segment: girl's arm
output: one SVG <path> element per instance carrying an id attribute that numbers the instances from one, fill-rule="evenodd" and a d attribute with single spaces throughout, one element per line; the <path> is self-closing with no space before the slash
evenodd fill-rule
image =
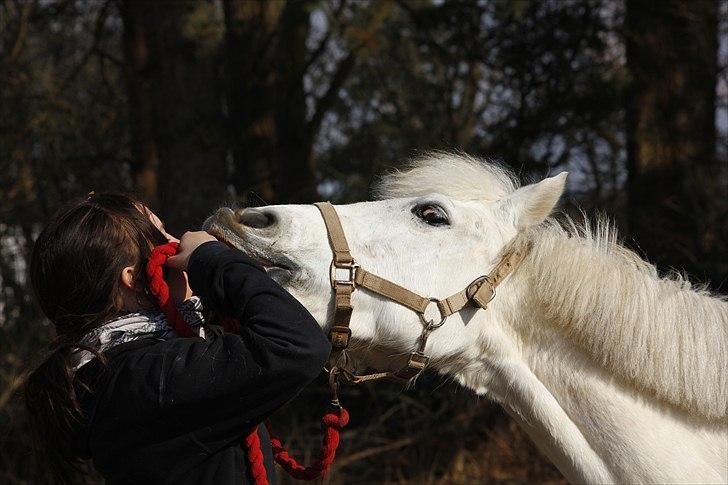
<path id="1" fill-rule="evenodd" d="M 241 325 L 241 335 L 250 338 L 261 357 L 276 357 L 295 368 L 305 367 L 310 363 L 317 376 L 330 351 L 330 344 L 318 324 L 306 309 L 294 298 L 267 275 L 264 269 L 241 252 L 233 249 L 220 242 L 207 242 L 196 249 L 191 256 L 188 268 L 191 287 L 206 303 L 223 315 L 236 319 Z"/>
<path id="2" fill-rule="evenodd" d="M 317 323 L 304 307 L 269 277 L 262 268 L 242 253 L 219 242 L 207 242 L 194 249 L 187 266 L 192 289 L 221 314 L 233 317 L 240 322 L 239 334 L 220 333 L 204 341 L 193 339 L 175 339 L 165 353 L 163 376 L 162 408 L 170 413 L 170 417 L 180 414 L 191 417 L 189 424 L 199 423 L 193 431 L 195 440 L 212 452 L 234 440 L 240 440 L 244 434 L 293 397 L 320 373 L 330 352 L 330 345 Z"/>

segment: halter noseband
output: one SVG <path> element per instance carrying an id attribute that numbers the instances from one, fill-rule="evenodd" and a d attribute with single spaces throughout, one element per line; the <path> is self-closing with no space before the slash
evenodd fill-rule
<path id="1" fill-rule="evenodd" d="M 478 277 L 463 290 L 444 299 L 421 296 L 397 284 L 368 271 L 357 264 L 352 256 L 336 210 L 328 201 L 314 204 L 320 211 L 326 227 L 333 256 L 330 268 L 330 280 L 335 296 L 335 308 L 333 322 L 329 335 L 332 346 L 330 376 L 329 380 L 333 395 L 332 403 L 338 404 L 337 383 L 338 375 L 353 384 L 385 378 L 393 378 L 399 380 L 409 380 L 421 373 L 430 360 L 424 353 L 428 337 L 432 331 L 442 326 L 449 316 L 460 311 L 470 304 L 485 310 L 496 294 L 496 287 L 517 267 L 527 254 L 527 248 L 516 249 L 504 255 L 489 274 Z M 351 334 L 350 321 L 353 309 L 351 299 L 353 292 L 358 288 L 364 288 L 410 309 L 417 313 L 423 325 L 423 329 L 417 349 L 410 354 L 407 364 L 395 372 L 385 372 L 357 376 L 345 368 L 337 366 L 339 358 L 349 346 Z M 426 320 L 425 313 L 430 304 L 435 304 L 440 314 L 440 321 Z"/>

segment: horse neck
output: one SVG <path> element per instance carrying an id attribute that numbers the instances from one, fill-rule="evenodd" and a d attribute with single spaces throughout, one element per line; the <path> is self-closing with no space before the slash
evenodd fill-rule
<path id="1" fill-rule="evenodd" d="M 689 283 L 681 278 L 660 278 L 654 267 L 605 236 L 569 236 L 557 227 L 545 230 L 535 239 L 532 253 L 516 279 L 525 290 L 521 306 L 524 312 L 538 312 L 534 317 L 543 320 L 539 328 L 550 327 L 569 338 L 569 346 L 583 349 L 591 359 L 610 373 L 645 393 L 694 414 L 710 419 L 725 419 L 728 402 L 728 376 L 724 371 L 728 363 L 728 303 L 703 291 L 692 289 Z M 535 328 L 525 319 L 513 323 L 522 326 L 520 333 L 532 332 Z"/>
<path id="2" fill-rule="evenodd" d="M 521 313 L 517 303 L 522 297 L 522 290 L 516 288 L 521 283 L 507 282 L 501 286 L 495 302 L 485 311 L 478 311 L 463 330 L 470 333 L 465 339 L 473 342 L 458 355 L 433 362 L 441 373 L 450 376 L 466 387 L 499 403 L 529 435 L 539 448 L 559 469 L 571 483 L 608 483 L 618 481 L 607 462 L 592 446 L 591 439 L 569 415 L 574 400 L 559 384 L 559 376 L 569 369 L 568 355 L 547 355 L 536 342 L 548 338 L 553 342 L 548 346 L 556 349 L 567 348 L 561 337 L 555 334 L 539 337 L 534 334 L 519 335 L 519 326 L 500 323 L 509 320 L 525 320 L 537 327 L 543 324 L 536 315 Z"/>
<path id="3" fill-rule="evenodd" d="M 541 291 L 544 287 L 544 278 L 562 278 L 560 266 L 542 264 L 544 253 L 529 259 L 499 289 L 498 296 L 489 309 L 479 313 L 471 331 L 480 326 L 483 337 L 470 339 L 474 342 L 461 357 L 441 366 L 441 371 L 452 375 L 463 384 L 500 402 L 571 482 L 694 481 L 698 478 L 706 482 L 725 480 L 725 428 L 719 425 L 707 425 L 688 414 L 642 392 L 626 380 L 618 377 L 577 344 L 558 318 L 569 319 L 569 314 L 559 314 L 554 307 L 544 308 Z M 595 307 L 605 302 L 593 299 Z M 568 310 L 568 305 L 562 304 L 560 311 Z"/>

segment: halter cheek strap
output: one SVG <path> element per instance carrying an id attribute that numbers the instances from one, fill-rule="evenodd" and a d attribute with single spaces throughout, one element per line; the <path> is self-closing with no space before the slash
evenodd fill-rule
<path id="1" fill-rule="evenodd" d="M 334 352 L 340 352 L 348 347 L 351 335 L 350 322 L 353 309 L 351 302 L 351 297 L 355 287 L 354 281 L 357 267 L 351 254 L 344 232 L 337 214 L 333 206 L 327 202 L 314 204 L 320 210 L 327 229 L 329 242 L 333 252 L 333 257 L 330 268 L 330 280 L 335 296 L 335 309 L 333 323 L 329 336 Z M 339 279 L 339 272 L 349 274 L 346 278 Z"/>
<path id="2" fill-rule="evenodd" d="M 429 334 L 444 324 L 447 318 L 469 306 L 485 309 L 496 294 L 496 288 L 523 260 L 527 254 L 529 247 L 519 248 L 504 255 L 489 274 L 478 277 L 464 289 L 444 299 L 424 297 L 410 290 L 366 270 L 356 263 L 351 253 L 337 213 L 333 206 L 326 201 L 314 204 L 320 211 L 326 227 L 333 256 L 330 268 L 330 279 L 335 298 L 334 316 L 329 335 L 332 346 L 330 381 L 335 400 L 337 400 L 337 376 L 341 376 L 350 383 L 357 383 L 384 378 L 393 378 L 401 380 L 408 380 L 418 375 L 426 366 L 429 359 L 424 353 Z M 356 375 L 343 367 L 337 366 L 349 345 L 351 336 L 350 322 L 353 309 L 351 299 L 353 292 L 358 288 L 363 288 L 393 301 L 414 311 L 420 318 L 423 328 L 418 347 L 410 354 L 407 365 L 395 372 L 387 372 L 365 375 Z M 440 314 L 440 321 L 426 320 L 425 313 L 430 304 L 435 304 Z"/>

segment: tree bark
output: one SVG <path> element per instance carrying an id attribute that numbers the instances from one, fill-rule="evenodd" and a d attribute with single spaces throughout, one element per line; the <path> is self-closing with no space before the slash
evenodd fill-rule
<path id="1" fill-rule="evenodd" d="M 247 195 L 252 192 L 265 203 L 284 202 L 310 202 L 317 199 L 315 169 L 312 156 L 313 143 L 318 129 L 308 122 L 304 83 L 310 52 L 306 45 L 312 2 L 305 0 L 294 0 L 285 2 L 252 2 L 244 0 L 224 0 L 226 24 L 228 121 L 236 175 L 234 179 L 239 194 Z"/>
<path id="2" fill-rule="evenodd" d="M 316 129 L 308 123 L 303 79 L 309 54 L 306 44 L 309 32 L 310 1 L 288 1 L 279 20 L 279 37 L 276 47 L 275 58 L 276 72 L 278 72 L 275 101 L 275 123 L 278 140 L 276 158 L 278 169 L 277 185 L 278 191 L 287 202 L 312 202 L 318 199 L 312 153 Z"/>
<path id="3" fill-rule="evenodd" d="M 659 1 L 627 0 L 625 22 L 627 65 L 632 81 L 626 106 L 628 185 L 630 231 L 635 241 L 648 258 L 664 268 L 684 268 L 700 278 L 722 278 L 708 268 L 720 266 L 719 262 L 725 255 L 724 243 L 720 240 L 721 214 L 725 214 L 725 194 L 720 194 L 715 153 L 715 114 L 716 98 L 718 2 L 711 0 L 669 0 Z"/>
<path id="4" fill-rule="evenodd" d="M 143 5 L 136 1 L 126 0 L 120 4 L 124 28 L 123 43 L 125 58 L 125 69 L 130 111 L 132 152 L 131 173 L 133 182 L 144 202 L 155 210 L 159 210 L 158 185 L 158 175 L 159 159 L 153 127 L 151 80 L 149 74 L 149 50 Z"/>
<path id="5" fill-rule="evenodd" d="M 135 180 L 145 196 L 153 200 L 155 186 L 160 215 L 171 232 L 176 233 L 198 226 L 226 196 L 226 148 L 223 133 L 222 99 L 218 74 L 218 55 L 215 48 L 203 44 L 189 28 L 188 19 L 193 15 L 205 15 L 199 9 L 213 7 L 203 2 L 181 2 L 163 3 L 126 0 L 123 4 L 128 54 L 131 65 L 130 96 L 136 135 Z"/>
<path id="6" fill-rule="evenodd" d="M 232 150 L 234 170 L 233 181 L 238 193 L 246 197 L 252 192 L 266 203 L 273 203 L 277 200 L 275 186 L 275 154 L 277 139 L 274 117 L 276 76 L 273 56 L 277 22 L 282 8 L 280 2 L 251 2 L 243 0 L 224 0 L 227 83 L 226 89 L 228 134 Z"/>

